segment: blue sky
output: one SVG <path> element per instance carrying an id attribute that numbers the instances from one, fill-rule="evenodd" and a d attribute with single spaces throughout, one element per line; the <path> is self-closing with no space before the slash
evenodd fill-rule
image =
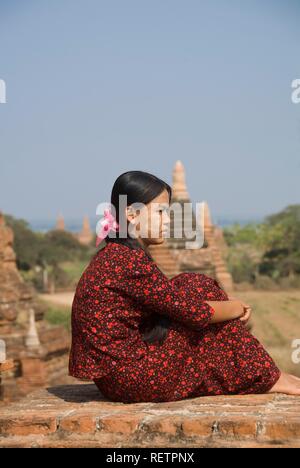
<path id="1" fill-rule="evenodd" d="M 289 204 L 300 203 L 300 106 L 291 102 L 291 81 L 300 77 L 300 2 L 296 0 L 227 0 L 109 0 L 20 0 L 0 1 L 0 78 L 5 80 L 7 88 L 7 104 L 0 104 L 0 210 L 25 219 L 53 219 L 61 211 L 66 218 L 81 218 L 85 213 L 94 217 L 97 204 L 109 200 L 113 181 L 123 172 L 136 169 L 149 171 L 171 183 L 173 165 L 179 158 L 185 166 L 188 188 L 193 202 L 207 200 L 214 217 L 248 217 L 263 216 L 280 210 Z"/>

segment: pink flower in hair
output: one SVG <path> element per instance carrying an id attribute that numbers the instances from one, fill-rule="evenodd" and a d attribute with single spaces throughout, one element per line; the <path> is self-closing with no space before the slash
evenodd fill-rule
<path id="1" fill-rule="evenodd" d="M 117 222 L 110 209 L 105 209 L 104 212 L 104 216 L 100 223 L 102 227 L 98 235 L 97 234 L 96 247 L 97 247 L 102 240 L 108 235 L 109 231 L 113 230 L 114 232 L 118 231 L 119 227 L 118 223 Z"/>

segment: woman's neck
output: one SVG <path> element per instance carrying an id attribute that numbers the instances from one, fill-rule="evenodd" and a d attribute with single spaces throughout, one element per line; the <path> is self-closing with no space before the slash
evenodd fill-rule
<path id="1" fill-rule="evenodd" d="M 148 249 L 148 244 L 141 238 L 140 237 L 136 238 L 136 239 L 144 250 L 149 254 L 150 253 Z"/>

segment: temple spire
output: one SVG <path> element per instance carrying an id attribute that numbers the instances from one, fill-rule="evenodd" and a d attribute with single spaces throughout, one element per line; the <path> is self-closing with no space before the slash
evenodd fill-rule
<path id="1" fill-rule="evenodd" d="M 206 228 L 210 228 L 212 226 L 212 222 L 211 217 L 210 210 L 207 202 L 205 200 L 204 205 L 204 227 Z"/>
<path id="2" fill-rule="evenodd" d="M 90 234 L 91 230 L 90 227 L 89 218 L 86 216 L 84 216 L 83 220 L 83 224 L 82 233 L 86 234 Z"/>
<path id="3" fill-rule="evenodd" d="M 59 213 L 56 224 L 56 229 L 59 230 L 65 230 L 65 224 L 63 216 L 61 213 Z"/>
<path id="4" fill-rule="evenodd" d="M 88 216 L 84 216 L 83 221 L 82 229 L 80 233 L 78 235 L 78 239 L 80 243 L 87 245 L 91 242 L 93 238 L 93 234 L 90 227 L 90 224 Z"/>
<path id="5" fill-rule="evenodd" d="M 178 200 L 189 200 L 190 198 L 187 190 L 185 178 L 185 170 L 183 165 L 181 161 L 179 159 L 175 164 L 173 171 L 173 182 L 172 193 L 173 197 L 171 198 Z"/>

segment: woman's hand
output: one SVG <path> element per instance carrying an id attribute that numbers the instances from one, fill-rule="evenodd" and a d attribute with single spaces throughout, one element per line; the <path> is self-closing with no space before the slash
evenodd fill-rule
<path id="1" fill-rule="evenodd" d="M 245 308 L 245 312 L 243 316 L 239 318 L 241 319 L 240 320 L 246 324 L 250 319 L 252 315 L 252 310 L 250 306 Z"/>
<path id="2" fill-rule="evenodd" d="M 205 301 L 214 309 L 214 313 L 211 319 L 211 323 L 217 323 L 226 321 L 230 320 L 239 319 L 246 323 L 249 319 L 251 314 L 251 310 L 250 306 L 244 303 L 239 300 L 233 299 L 235 300 L 219 301 Z"/>
<path id="3" fill-rule="evenodd" d="M 230 296 L 230 298 L 228 295 L 228 299 L 231 301 L 236 301 L 240 303 L 240 306 L 243 310 L 243 312 L 239 318 L 239 319 L 245 323 L 247 323 L 250 319 L 252 315 L 252 309 L 250 305 L 234 297 Z"/>

